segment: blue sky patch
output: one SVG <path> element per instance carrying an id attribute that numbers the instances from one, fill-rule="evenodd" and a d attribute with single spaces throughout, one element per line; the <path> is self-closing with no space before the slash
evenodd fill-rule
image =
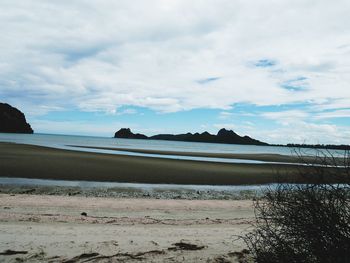
<path id="1" fill-rule="evenodd" d="M 294 79 L 288 80 L 286 81 L 281 84 L 281 87 L 290 91 L 303 91 L 307 89 L 308 89 L 307 77 L 299 77 Z"/>
<path id="2" fill-rule="evenodd" d="M 260 59 L 262 60 L 258 60 L 255 64 L 256 67 L 271 67 L 275 65 L 276 65 L 276 61 L 268 59 Z"/>

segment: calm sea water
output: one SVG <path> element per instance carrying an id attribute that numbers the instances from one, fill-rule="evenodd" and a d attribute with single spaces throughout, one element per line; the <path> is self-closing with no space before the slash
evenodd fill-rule
<path id="1" fill-rule="evenodd" d="M 271 154 L 294 155 L 297 149 L 288 147 L 266 146 L 245 145 L 231 144 L 223 144 L 207 143 L 152 140 L 122 139 L 103 137 L 64 135 L 40 134 L 16 134 L 0 133 L 0 142 L 10 142 L 43 146 L 64 149 L 117 154 L 123 153 L 123 154 L 154 157 L 152 156 L 162 157 L 161 155 L 151 154 L 144 154 L 116 151 L 70 147 L 69 145 L 73 145 L 99 147 L 115 147 L 135 149 L 169 150 L 171 151 L 190 152 L 221 153 L 234 153 L 255 154 L 260 153 Z M 302 152 L 306 155 L 314 155 L 317 151 L 314 149 L 303 149 Z M 329 151 L 336 156 L 343 156 L 343 151 L 337 151 L 333 150 Z M 209 159 L 207 158 L 199 157 L 185 157 L 185 159 L 202 160 Z M 182 159 L 180 156 L 173 156 L 173 158 Z M 212 160 L 222 158 L 208 158 Z M 225 159 L 223 161 L 227 162 L 229 160 Z M 172 156 L 164 156 L 167 158 Z"/>

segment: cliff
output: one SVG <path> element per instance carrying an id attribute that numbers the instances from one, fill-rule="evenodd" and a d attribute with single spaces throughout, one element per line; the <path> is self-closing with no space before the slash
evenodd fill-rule
<path id="1" fill-rule="evenodd" d="M 0 103 L 0 132 L 7 133 L 33 133 L 33 129 L 31 127 L 26 121 L 25 115 L 22 112 L 6 103 Z"/>

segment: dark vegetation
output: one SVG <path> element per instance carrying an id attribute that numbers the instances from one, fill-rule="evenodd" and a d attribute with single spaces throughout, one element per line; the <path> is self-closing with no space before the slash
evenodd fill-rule
<path id="1" fill-rule="evenodd" d="M 33 133 L 33 131 L 31 127 L 26 121 L 25 115 L 22 112 L 8 104 L 2 103 L 0 103 L 0 132 L 9 133 Z"/>
<path id="2" fill-rule="evenodd" d="M 324 165 L 316 165 L 312 163 L 300 169 L 300 176 L 307 178 L 312 178 L 311 183 L 303 184 L 280 184 L 275 188 L 267 190 L 261 198 L 257 198 L 254 203 L 255 207 L 256 221 L 253 231 L 244 237 L 254 260 L 259 263 L 274 263 L 291 262 L 299 263 L 314 262 L 341 263 L 350 262 L 350 157 L 349 152 L 345 153 L 342 163 L 328 152 L 324 155 L 321 151 L 317 158 Z M 335 178 L 329 181 L 340 181 L 343 183 L 333 184 L 327 183 L 330 178 Z"/>
<path id="3" fill-rule="evenodd" d="M 215 135 L 211 134 L 207 132 L 199 133 L 193 133 L 195 134 L 190 133 L 173 135 L 174 134 L 161 134 L 148 137 L 142 134 L 133 134 L 129 128 L 123 128 L 115 133 L 115 138 L 138 139 L 162 140 L 179 141 L 197 142 L 220 143 L 233 144 L 256 145 L 267 145 L 269 144 L 254 139 L 248 136 L 241 136 L 230 130 L 222 129 Z"/>
<path id="4" fill-rule="evenodd" d="M 306 148 L 323 149 L 327 149 L 344 150 L 350 150 L 350 145 L 341 145 L 323 144 L 317 144 L 313 145 L 307 144 L 288 144 L 285 146 L 295 148 Z"/>

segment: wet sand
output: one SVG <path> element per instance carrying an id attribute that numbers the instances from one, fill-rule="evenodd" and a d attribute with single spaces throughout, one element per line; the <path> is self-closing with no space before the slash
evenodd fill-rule
<path id="1" fill-rule="evenodd" d="M 297 166 L 292 165 L 272 164 L 238 164 L 169 159 L 95 153 L 57 149 L 38 146 L 20 144 L 0 143 L 0 176 L 9 177 L 50 179 L 73 180 L 104 181 L 146 183 L 185 184 L 219 185 L 262 184 L 271 183 L 283 180 L 288 181 L 287 176 L 280 176 L 286 173 L 297 173 Z"/>
<path id="2" fill-rule="evenodd" d="M 237 262 L 245 246 L 242 240 L 237 239 L 237 235 L 241 235 L 245 233 L 253 221 L 254 216 L 252 206 L 252 201 L 244 200 L 237 201 L 219 200 L 165 200 L 76 197 L 34 195 L 14 195 L 0 194 L 0 262 L 20 261 L 31 262 L 184 262 Z"/>

